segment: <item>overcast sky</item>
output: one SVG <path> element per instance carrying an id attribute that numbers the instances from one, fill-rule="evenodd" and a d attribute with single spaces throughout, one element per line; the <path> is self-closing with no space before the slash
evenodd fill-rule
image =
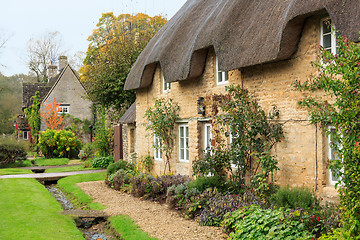
<path id="1" fill-rule="evenodd" d="M 27 43 L 30 38 L 38 39 L 46 33 L 58 31 L 60 33 L 64 49 L 68 51 L 68 55 L 73 55 L 79 51 L 86 52 L 88 44 L 87 38 L 95 27 L 102 13 L 113 12 L 116 16 L 123 13 L 136 13 L 141 12 L 146 13 L 152 16 L 161 14 L 169 19 L 179 10 L 186 0 L 64 0 L 60 1 L 38 0 L 0 0 L 0 35 L 9 37 L 4 48 L 0 49 L 0 64 L 6 66 L 0 66 L 0 73 L 8 76 L 20 73 L 29 73 L 26 66 L 27 58 Z"/>

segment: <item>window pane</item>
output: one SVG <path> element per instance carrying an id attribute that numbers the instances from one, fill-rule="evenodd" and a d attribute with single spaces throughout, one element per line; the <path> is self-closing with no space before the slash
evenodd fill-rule
<path id="1" fill-rule="evenodd" d="M 184 160 L 189 160 L 189 151 L 187 147 L 186 152 L 186 159 Z"/>
<path id="2" fill-rule="evenodd" d="M 322 22 L 323 34 L 328 33 L 332 32 L 331 31 L 330 22 L 327 20 L 326 20 Z"/>
<path id="3" fill-rule="evenodd" d="M 218 72 L 218 81 L 219 83 L 223 82 L 222 77 L 222 72 Z"/>
<path id="4" fill-rule="evenodd" d="M 229 77 L 229 75 L 227 71 L 225 73 L 225 81 L 228 81 Z"/>
<path id="5" fill-rule="evenodd" d="M 189 135 L 189 130 L 187 126 L 185 127 L 186 135 L 185 135 L 188 139 Z"/>
<path id="6" fill-rule="evenodd" d="M 181 125 L 180 130 L 180 138 L 183 138 L 184 136 L 184 129 Z"/>
<path id="7" fill-rule="evenodd" d="M 328 48 L 331 47 L 331 34 L 323 36 L 323 46 L 324 48 Z"/>

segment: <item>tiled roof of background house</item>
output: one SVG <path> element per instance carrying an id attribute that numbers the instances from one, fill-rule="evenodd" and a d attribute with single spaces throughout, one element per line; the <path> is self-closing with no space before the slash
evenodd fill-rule
<path id="1" fill-rule="evenodd" d="M 134 102 L 128 109 L 120 119 L 120 121 L 118 122 L 127 124 L 131 123 L 135 123 L 136 119 L 136 102 Z"/>
<path id="2" fill-rule="evenodd" d="M 273 0 L 269 1 L 259 0 L 188 0 L 172 19 L 168 21 L 148 44 L 133 66 L 126 80 L 125 89 L 136 89 L 146 87 L 151 84 L 156 66 L 160 64 L 166 82 L 171 82 L 189 79 L 200 76 L 203 72 L 207 54 L 209 48 L 214 48 L 219 64 L 219 70 L 227 71 L 254 65 L 286 59 L 290 57 L 296 50 L 306 18 L 315 15 L 324 15 L 329 14 L 337 29 L 352 41 L 358 41 L 360 26 L 360 7 L 359 0 Z"/>
<path id="3" fill-rule="evenodd" d="M 40 95 L 40 103 L 43 98 L 44 98 L 51 88 L 49 85 L 48 87 L 46 83 L 37 83 L 33 84 L 23 84 L 23 92 L 22 107 L 25 108 L 26 108 L 32 105 L 32 101 L 31 97 L 34 96 L 37 91 L 39 91 Z"/>

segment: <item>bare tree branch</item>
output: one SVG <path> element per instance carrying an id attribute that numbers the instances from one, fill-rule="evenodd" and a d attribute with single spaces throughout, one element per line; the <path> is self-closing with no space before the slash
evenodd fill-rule
<path id="1" fill-rule="evenodd" d="M 66 52 L 61 50 L 62 46 L 62 42 L 60 37 L 60 33 L 56 31 L 57 32 L 51 32 L 47 33 L 40 38 L 36 40 L 32 38 L 28 41 L 28 67 L 31 72 L 35 73 L 39 82 L 47 82 L 48 80 L 47 72 L 47 68 L 49 64 L 55 64 L 59 56 L 64 54 Z"/>

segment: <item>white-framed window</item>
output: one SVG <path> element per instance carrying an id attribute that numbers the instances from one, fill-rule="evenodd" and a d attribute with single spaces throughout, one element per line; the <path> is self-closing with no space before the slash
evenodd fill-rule
<path id="1" fill-rule="evenodd" d="M 23 131 L 23 140 L 28 140 L 29 138 L 29 132 L 27 131 Z"/>
<path id="2" fill-rule="evenodd" d="M 187 124 L 181 124 L 183 125 L 179 125 L 179 161 L 182 162 L 189 162 L 189 128 Z"/>
<path id="3" fill-rule="evenodd" d="M 210 124 L 205 124 L 204 127 L 204 152 L 205 154 L 210 153 L 211 155 L 212 143 L 212 125 Z"/>
<path id="4" fill-rule="evenodd" d="M 334 54 L 338 53 L 337 52 L 337 43 L 336 36 L 335 32 L 331 29 L 331 19 L 329 18 L 323 18 L 325 19 L 321 19 L 321 35 L 320 44 L 325 50 Z"/>
<path id="5" fill-rule="evenodd" d="M 162 140 L 156 135 L 154 135 L 154 159 L 157 161 L 161 161 L 163 160 L 162 151 Z"/>
<path id="6" fill-rule="evenodd" d="M 335 150 L 335 146 L 340 147 L 338 141 L 337 143 L 335 139 L 333 139 L 332 134 L 329 134 L 328 137 L 328 158 L 330 162 L 335 160 L 339 160 L 339 158 L 336 148 Z M 329 181 L 330 185 L 334 185 L 340 180 L 336 173 L 334 173 L 329 167 Z M 329 131 L 334 132 L 337 130 L 333 127 L 329 127 Z"/>
<path id="7" fill-rule="evenodd" d="M 219 68 L 218 58 L 216 58 L 216 80 L 218 85 L 221 85 L 228 84 L 229 80 L 229 76 L 228 71 L 220 71 Z"/>
<path id="8" fill-rule="evenodd" d="M 69 114 L 70 105 L 68 104 L 61 104 L 60 107 L 59 113 Z"/>
<path id="9" fill-rule="evenodd" d="M 170 92 L 171 87 L 171 83 L 166 82 L 163 76 L 162 78 L 163 88 L 163 92 L 166 93 Z"/>

